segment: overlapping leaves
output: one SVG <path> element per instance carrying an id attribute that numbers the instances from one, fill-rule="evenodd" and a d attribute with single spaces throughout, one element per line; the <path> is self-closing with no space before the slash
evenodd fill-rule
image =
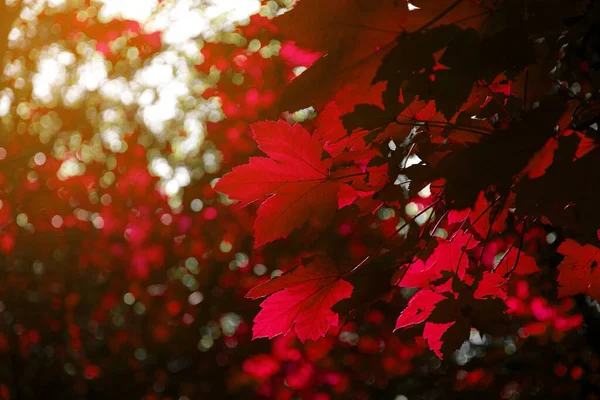
<path id="1" fill-rule="evenodd" d="M 313 105 L 320 112 L 314 133 L 282 121 L 256 124 L 252 127 L 258 147 L 269 157 L 252 157 L 247 165 L 237 167 L 218 182 L 216 189 L 245 204 L 260 200 L 255 225 L 255 248 L 307 227 L 330 234 L 334 218 L 344 206 L 348 227 L 382 207 L 394 210 L 390 223 L 371 223 L 370 228 L 385 232 L 375 246 L 370 239 L 357 254 L 333 254 L 331 245 L 311 241 L 309 251 L 328 254 L 257 287 L 247 295 L 253 298 L 268 296 L 255 320 L 254 337 L 272 337 L 294 328 L 302 340 L 320 337 L 339 322 L 336 304 L 362 291 L 355 271 L 372 269 L 373 276 L 386 276 L 391 290 L 395 287 L 419 288 L 397 320 L 396 329 L 424 323 L 423 335 L 438 357 L 449 357 L 473 330 L 503 334 L 508 282 L 544 272 L 531 251 L 547 245 L 538 231 L 543 222 L 567 226 L 595 245 L 598 217 L 592 202 L 598 190 L 585 187 L 583 177 L 565 184 L 570 189 L 556 196 L 556 182 L 561 179 L 561 166 L 581 176 L 598 174 L 596 140 L 573 130 L 570 115 L 573 106 L 572 93 L 558 89 L 547 77 L 549 61 L 540 55 L 565 49 L 539 38 L 539 33 L 557 26 L 555 19 L 545 17 L 541 2 L 529 2 L 520 9 L 507 2 L 446 2 L 437 10 L 428 3 L 335 1 L 318 10 L 313 0 L 301 0 L 295 9 L 275 20 L 283 34 L 300 46 L 323 52 L 324 56 L 291 84 L 279 104 L 287 111 Z M 583 293 L 595 296 L 597 246 L 567 240 L 557 250 L 566 257 L 559 267 L 560 295 Z M 569 40 L 548 31 L 547 40 Z M 389 276 L 376 260 L 386 259 Z M 574 4 L 558 8 L 572 12 L 578 8 Z M 392 298 L 379 293 L 370 300 Z"/>

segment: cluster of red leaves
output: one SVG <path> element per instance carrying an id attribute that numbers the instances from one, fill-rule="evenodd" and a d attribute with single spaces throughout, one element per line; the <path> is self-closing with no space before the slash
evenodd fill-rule
<path id="1" fill-rule="evenodd" d="M 347 151 L 332 157 L 327 157 L 318 131 L 312 136 L 299 125 L 290 126 L 284 122 L 260 123 L 252 125 L 258 146 L 270 158 L 251 158 L 249 164 L 237 167 L 217 183 L 216 189 L 242 201 L 244 205 L 268 197 L 258 208 L 255 226 L 255 247 L 286 236 L 307 223 L 320 228 L 329 224 L 336 209 L 350 206 L 362 197 L 360 193 L 371 195 L 384 187 L 387 177 L 380 167 L 367 167 L 360 157 L 375 156 L 375 151 L 361 150 Z M 438 310 L 432 321 L 425 325 L 425 336 L 433 350 L 440 356 L 453 352 L 462 342 L 472 327 L 485 330 L 489 324 L 486 318 L 497 318 L 505 309 L 502 299 L 506 298 L 503 285 L 512 274 L 527 275 L 538 271 L 535 260 L 512 245 L 505 249 L 497 265 L 489 265 L 480 273 L 466 273 L 474 259 L 465 251 L 481 249 L 481 242 L 475 238 L 479 233 L 473 221 L 486 213 L 486 198 L 481 197 L 475 208 L 485 209 L 475 217 L 471 217 L 473 233 L 460 229 L 449 239 L 438 238 L 433 242 L 434 250 L 425 261 L 418 258 L 400 267 L 393 281 L 400 286 L 423 288 L 413 298 L 398 320 L 396 329 L 427 321 L 434 310 Z M 289 331 L 293 324 L 300 340 L 313 339 L 324 335 L 330 326 L 338 325 L 338 316 L 330 310 L 338 302 L 351 296 L 352 288 L 329 258 L 317 258 L 305 267 L 301 266 L 250 291 L 247 297 L 256 298 L 273 295 L 262 303 L 263 310 L 255 318 L 254 337 L 272 337 Z M 452 213 L 448 218 L 448 226 L 464 225 L 472 213 Z M 447 351 L 441 352 L 443 337 L 451 337 L 457 342 L 449 345 Z M 352 273 L 365 264 L 361 263 L 346 273 Z M 481 313 L 481 317 L 472 314 L 471 310 Z M 436 203 L 422 209 L 433 209 Z"/>
<path id="2" fill-rule="evenodd" d="M 330 327 L 339 326 L 340 316 L 334 309 L 363 290 L 351 278 L 385 258 L 389 270 L 397 268 L 385 292 L 393 292 L 395 286 L 419 289 L 399 316 L 396 329 L 424 323 L 423 337 L 440 358 L 454 354 L 473 329 L 499 336 L 507 333 L 507 286 L 512 278 L 545 273 L 535 251 L 548 246 L 540 235 L 543 224 L 580 229 L 580 240 L 588 236 L 592 223 L 555 210 L 555 204 L 590 209 L 579 187 L 575 193 L 532 195 L 537 187 L 546 193 L 559 163 L 575 163 L 574 169 L 593 165 L 596 145 L 580 128 L 573 130 L 575 100 L 571 100 L 562 85 L 549 95 L 550 81 L 528 96 L 528 79 L 541 79 L 531 71 L 541 63 L 536 57 L 539 35 L 560 25 L 560 21 L 540 17 L 539 4 L 530 4 L 532 21 L 519 20 L 514 26 L 497 26 L 490 32 L 483 29 L 503 12 L 517 12 L 508 4 L 490 4 L 492 11 L 476 2 L 448 2 L 448 9 L 391 1 L 378 3 L 333 1 L 315 11 L 315 1 L 302 0 L 289 12 L 273 20 L 285 37 L 303 47 L 326 53 L 288 86 L 279 105 L 282 110 L 294 110 L 311 105 L 320 112 L 312 132 L 297 124 L 282 121 L 256 123 L 251 126 L 258 149 L 268 157 L 254 157 L 219 180 L 214 188 L 245 206 L 259 201 L 254 226 L 254 246 L 258 248 L 283 239 L 298 241 L 292 234 L 297 231 L 300 237 L 329 231 L 341 218 L 352 226 L 358 220 L 379 211 L 405 212 L 408 216 L 377 246 L 369 246 L 365 258 L 339 257 L 339 249 L 300 238 L 301 253 L 312 259 L 250 291 L 247 298 L 267 297 L 255 319 L 254 337 L 275 337 L 294 328 L 301 341 L 324 336 Z M 595 297 L 597 246 L 568 239 L 557 249 L 565 258 L 559 268 L 559 294 L 567 297 L 581 292 Z M 555 316 L 554 323 L 565 331 L 579 326 L 578 321 Z M 561 5 L 554 9 L 576 14 L 582 11 L 581 4 Z M 499 57 L 493 47 L 508 45 L 507 54 Z M 557 45 L 544 43 L 547 52 L 558 51 Z M 418 198 L 428 198 L 429 205 L 419 208 Z M 543 200 L 549 207 L 533 210 Z M 585 89 L 591 90 L 593 83 L 587 81 Z M 337 12 L 343 5 L 348 12 Z"/>

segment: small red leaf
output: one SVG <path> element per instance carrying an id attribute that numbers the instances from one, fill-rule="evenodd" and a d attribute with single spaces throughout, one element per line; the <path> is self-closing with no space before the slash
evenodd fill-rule
<path id="1" fill-rule="evenodd" d="M 474 298 L 478 299 L 482 299 L 488 297 L 496 297 L 505 300 L 507 296 L 506 289 L 506 279 L 503 278 L 501 274 L 488 272 L 484 272 L 480 281 L 474 294 Z"/>
<path id="2" fill-rule="evenodd" d="M 424 289 L 416 293 L 410 300 L 407 306 L 400 315 L 395 326 L 395 330 L 406 327 L 415 325 L 424 322 L 431 314 L 435 308 L 436 304 L 446 298 L 444 295 L 433 291 Z"/>
<path id="3" fill-rule="evenodd" d="M 485 238 L 491 233 L 498 233 L 503 231 L 505 226 L 505 221 L 509 214 L 509 208 L 514 199 L 514 194 L 509 195 L 506 199 L 501 199 L 495 203 L 487 199 L 484 192 L 481 190 L 472 212 L 469 215 L 470 220 L 473 227 L 481 237 Z"/>
<path id="4" fill-rule="evenodd" d="M 469 336 L 470 330 L 470 326 L 457 322 L 439 323 L 427 322 L 424 327 L 423 336 L 426 340 L 431 350 L 441 359 L 452 355 Z"/>
<path id="5" fill-rule="evenodd" d="M 416 288 L 424 288 L 429 286 L 430 282 L 435 280 L 439 277 L 434 268 L 429 265 L 428 266 L 421 260 L 419 259 L 414 262 L 407 266 L 407 265 L 402 266 L 394 276 L 392 283 L 401 287 Z"/>
<path id="6" fill-rule="evenodd" d="M 457 273 L 460 278 L 463 278 L 469 264 L 469 260 L 467 255 L 462 253 L 473 248 L 479 243 L 471 235 L 460 230 L 453 238 L 449 240 L 439 239 L 439 244 L 431 256 L 427 259 L 427 265 L 433 267 L 440 278 L 442 271 L 453 271 Z"/>
<path id="7" fill-rule="evenodd" d="M 301 266 L 282 276 L 271 280 L 251 290 L 246 297 L 255 298 L 271 295 L 261 303 L 262 309 L 254 319 L 253 338 L 265 337 L 272 338 L 278 335 L 287 333 L 293 326 L 300 340 L 304 342 L 309 339 L 314 340 L 325 335 L 330 327 L 338 324 L 338 314 L 332 311 L 331 307 L 340 301 L 350 297 L 354 286 L 341 278 L 331 260 L 323 257 L 319 257 L 305 267 Z"/>
<path id="8" fill-rule="evenodd" d="M 600 273 L 597 266 L 600 261 L 600 249 L 592 245 L 588 244 L 583 246 L 571 239 L 567 239 L 558 247 L 558 252 L 566 257 L 564 259 L 558 267 L 559 273 L 558 279 L 559 285 L 559 297 L 570 296 L 580 293 L 586 294 L 596 299 L 600 299 Z"/>
<path id="9" fill-rule="evenodd" d="M 532 257 L 524 253 L 517 248 L 513 247 L 504 256 L 500 262 L 495 268 L 495 272 L 501 275 L 504 275 L 512 273 L 519 275 L 529 275 L 539 271 L 539 267 Z"/>

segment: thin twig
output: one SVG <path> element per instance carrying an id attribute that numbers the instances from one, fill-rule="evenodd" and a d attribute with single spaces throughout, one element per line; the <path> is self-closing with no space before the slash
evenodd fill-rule
<path id="1" fill-rule="evenodd" d="M 412 32 L 412 34 L 421 32 L 428 28 L 437 22 L 445 16 L 450 12 L 462 2 L 462 0 L 458 0 L 453 3 L 441 13 L 437 16 L 421 27 L 414 32 Z"/>
<path id="2" fill-rule="evenodd" d="M 522 250 L 523 243 L 524 239 L 524 235 L 526 231 L 526 221 L 524 220 L 522 224 L 522 232 L 520 237 L 518 251 L 514 266 L 502 277 L 506 279 L 508 277 L 516 270 Z"/>
<path id="3" fill-rule="evenodd" d="M 398 228 L 389 236 L 385 240 L 376 250 L 366 257 L 358 264 L 351 270 L 341 276 L 345 277 L 357 271 L 368 262 L 371 258 L 379 253 L 388 242 L 392 238 L 412 222 L 416 220 L 419 216 L 423 214 L 433 207 L 437 205 L 442 200 L 439 200 L 434 203 L 428 206 L 417 214 L 409 221 L 405 222 L 403 225 Z"/>

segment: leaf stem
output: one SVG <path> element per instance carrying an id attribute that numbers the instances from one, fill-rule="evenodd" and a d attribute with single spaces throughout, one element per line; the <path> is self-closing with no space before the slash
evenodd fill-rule
<path id="1" fill-rule="evenodd" d="M 493 130 L 489 130 L 473 128 L 462 125 L 442 122 L 432 121 L 421 121 L 407 122 L 395 121 L 396 125 L 415 126 L 419 126 L 419 122 L 423 125 L 431 125 L 434 127 L 444 128 L 445 127 L 452 128 L 481 135 L 487 135 L 494 131 Z"/>
<path id="2" fill-rule="evenodd" d="M 504 276 L 502 277 L 506 279 L 508 277 L 516 270 L 519 260 L 522 249 L 526 227 L 526 220 L 523 221 L 522 232 L 519 240 L 519 244 L 518 251 L 514 266 L 512 267 L 510 271 L 506 272 Z"/>

